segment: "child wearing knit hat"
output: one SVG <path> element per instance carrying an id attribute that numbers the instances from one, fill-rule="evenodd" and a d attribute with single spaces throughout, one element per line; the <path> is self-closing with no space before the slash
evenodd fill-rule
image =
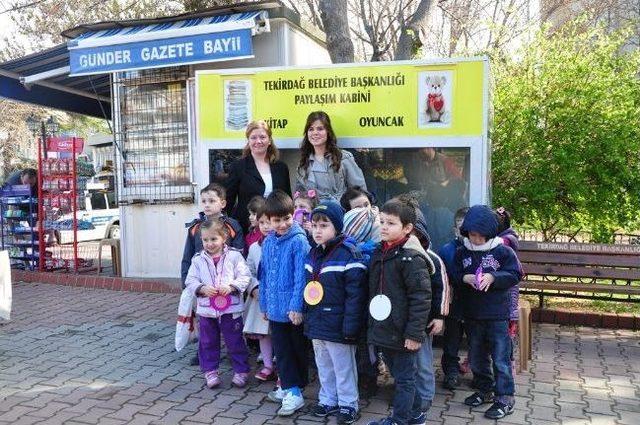
<path id="1" fill-rule="evenodd" d="M 380 243 L 380 227 L 378 217 L 373 209 L 361 207 L 348 211 L 344 216 L 344 233 L 354 238 L 359 243 L 370 241 L 376 243 Z"/>
<path id="2" fill-rule="evenodd" d="M 317 245 L 308 253 L 305 265 L 307 284 L 304 291 L 305 305 L 305 335 L 312 340 L 320 384 L 319 401 L 312 411 L 315 416 L 322 417 L 337 414 L 339 424 L 350 424 L 358 419 L 358 390 L 356 370 L 356 344 L 364 326 L 364 308 L 366 301 L 366 267 L 354 241 L 342 234 L 344 211 L 338 203 L 331 201 L 324 201 L 311 212 L 312 236 Z"/>

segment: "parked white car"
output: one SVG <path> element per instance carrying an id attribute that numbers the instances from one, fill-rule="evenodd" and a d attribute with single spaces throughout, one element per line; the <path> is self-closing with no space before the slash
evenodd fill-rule
<path id="1" fill-rule="evenodd" d="M 87 183 L 87 189 L 85 192 L 85 209 L 77 211 L 78 228 L 77 239 L 79 241 L 99 240 L 105 238 L 120 239 L 119 212 L 115 199 L 115 192 L 106 190 L 106 184 L 99 182 Z M 64 244 L 73 242 L 73 234 L 72 230 L 54 230 L 58 243 Z M 67 214 L 56 221 L 60 222 L 73 219 L 73 214 Z M 80 220 L 90 224 L 89 228 L 84 228 Z"/>

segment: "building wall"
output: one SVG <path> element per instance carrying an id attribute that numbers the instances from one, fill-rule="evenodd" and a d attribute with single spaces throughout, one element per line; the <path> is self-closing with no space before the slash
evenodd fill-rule
<path id="1" fill-rule="evenodd" d="M 331 60 L 328 52 L 325 47 L 320 45 L 312 38 L 294 26 L 288 25 L 288 29 L 291 35 L 289 38 L 288 50 L 290 59 L 288 64 L 296 66 L 323 65 L 330 64 Z"/>
<path id="2" fill-rule="evenodd" d="M 174 205 L 133 205 L 120 207 L 121 223 L 121 244 L 124 251 L 122 257 L 124 276 L 148 278 L 152 277 L 173 278 L 180 276 L 180 266 L 186 234 L 185 223 L 193 219 L 197 211 L 194 204 L 176 204 Z"/>

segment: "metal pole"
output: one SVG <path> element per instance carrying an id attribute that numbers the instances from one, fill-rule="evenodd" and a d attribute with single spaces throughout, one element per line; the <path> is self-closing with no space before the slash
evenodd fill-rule
<path id="1" fill-rule="evenodd" d="M 43 158 L 47 160 L 47 156 L 46 137 L 46 132 L 45 121 L 41 121 L 41 141 L 43 154 Z"/>
<path id="2" fill-rule="evenodd" d="M 76 137 L 72 137 L 72 196 L 71 203 L 73 218 L 73 242 L 74 264 L 74 270 L 77 274 L 79 269 L 78 260 L 77 220 L 77 186 L 77 167 L 76 160 L 77 156 L 76 149 Z"/>
<path id="3" fill-rule="evenodd" d="M 42 149 L 44 148 L 43 144 L 39 144 L 38 148 L 38 215 L 37 219 L 38 229 L 37 228 L 39 244 L 38 267 L 39 272 L 45 271 L 46 259 L 45 261 L 46 248 L 45 244 L 44 227 L 45 214 L 44 207 L 44 198 L 45 194 L 43 190 L 44 173 L 43 162 L 43 155 L 46 155 L 46 149 Z"/>

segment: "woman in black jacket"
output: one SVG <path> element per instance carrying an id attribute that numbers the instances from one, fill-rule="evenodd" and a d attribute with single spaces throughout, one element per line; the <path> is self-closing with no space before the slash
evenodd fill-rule
<path id="1" fill-rule="evenodd" d="M 263 121 L 254 121 L 249 123 L 245 132 L 247 143 L 243 150 L 242 157 L 231 164 L 228 177 L 225 183 L 225 187 L 227 191 L 226 204 L 226 213 L 236 219 L 241 225 L 246 235 L 249 226 L 249 213 L 247 207 L 250 200 L 257 195 L 267 197 L 273 190 L 280 189 L 291 195 L 291 191 L 288 166 L 283 162 L 278 160 L 278 151 L 272 138 L 272 133 L 267 123 Z"/>

